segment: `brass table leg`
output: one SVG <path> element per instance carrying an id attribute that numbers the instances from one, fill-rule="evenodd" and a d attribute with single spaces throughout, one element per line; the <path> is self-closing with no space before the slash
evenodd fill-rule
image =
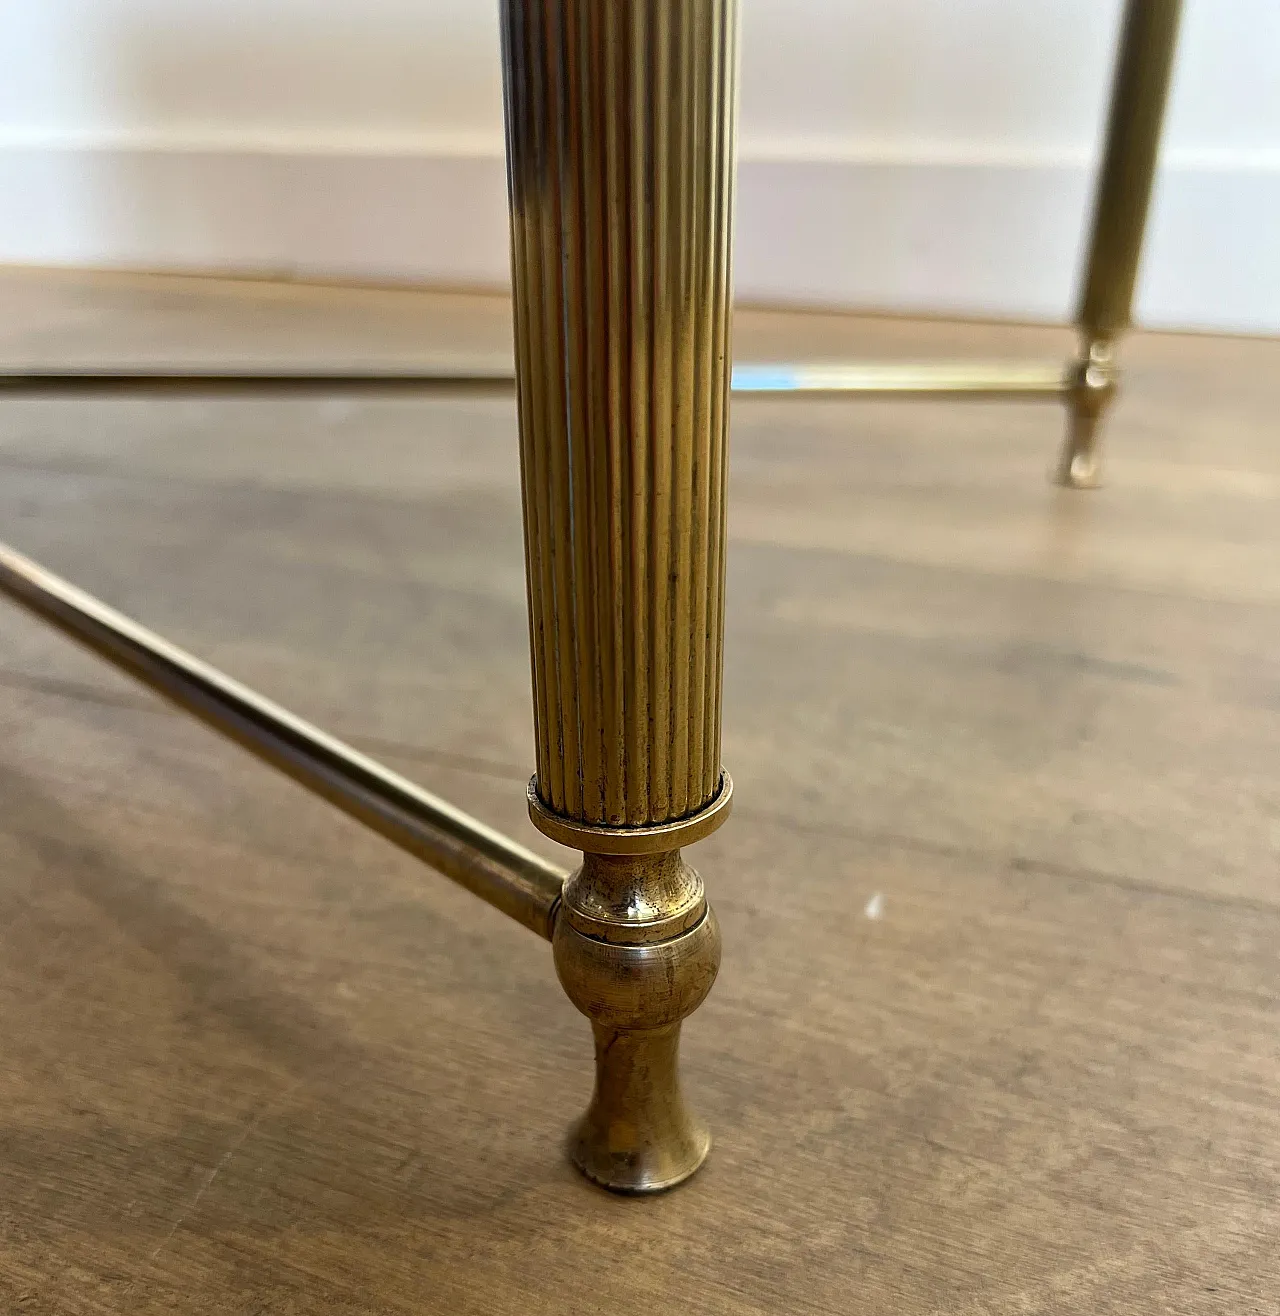
<path id="1" fill-rule="evenodd" d="M 1114 78 L 1103 159 L 1097 189 L 1086 268 L 1077 319 L 1082 343 L 1068 393 L 1068 430 L 1057 470 L 1058 482 L 1072 488 L 1096 488 L 1099 483 L 1098 437 L 1101 420 L 1117 392 L 1118 376 L 1114 360 L 1114 341 L 1130 324 L 1133 295 L 1155 173 L 1165 103 L 1176 42 L 1181 0 L 1127 0 Z"/>
<path id="2" fill-rule="evenodd" d="M 733 788 L 720 763 L 725 474 L 730 355 L 730 261 L 734 175 L 738 0 L 502 0 L 502 26 L 518 395 L 537 761 L 529 793 L 530 815 L 548 836 L 583 851 L 585 861 L 566 886 L 554 933 L 555 963 L 566 992 L 594 1026 L 597 1080 L 591 1107 L 572 1135 L 572 1158 L 591 1180 L 619 1192 L 669 1188 L 695 1172 L 710 1140 L 681 1102 L 676 1058 L 680 1022 L 703 1001 L 719 965 L 719 932 L 699 878 L 680 853 L 726 817 Z"/>

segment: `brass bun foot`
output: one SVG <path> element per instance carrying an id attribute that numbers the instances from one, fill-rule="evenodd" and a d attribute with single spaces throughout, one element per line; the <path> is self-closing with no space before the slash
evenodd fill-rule
<path id="1" fill-rule="evenodd" d="M 557 974 L 572 1003 L 591 1021 L 595 1039 L 596 1079 L 590 1107 L 570 1135 L 571 1160 L 594 1183 L 620 1193 L 652 1193 L 672 1187 L 691 1176 L 705 1160 L 711 1141 L 707 1129 L 688 1112 L 679 1087 L 678 1052 L 681 1021 L 701 1005 L 713 984 L 720 962 L 720 930 L 697 873 L 685 863 L 679 851 L 635 856 L 585 855 L 583 866 L 566 884 L 552 943 Z"/>

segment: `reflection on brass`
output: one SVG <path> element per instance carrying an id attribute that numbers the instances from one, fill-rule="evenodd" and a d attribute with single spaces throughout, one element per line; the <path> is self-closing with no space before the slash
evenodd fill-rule
<path id="1" fill-rule="evenodd" d="M 891 362 L 856 364 L 800 365 L 787 363 L 738 365 L 733 370 L 732 386 L 734 397 L 765 398 L 775 395 L 886 398 L 1001 400 L 1061 400 L 1071 387 L 1070 374 L 1055 364 L 1006 362 L 961 362 L 945 363 Z"/>
<path id="2" fill-rule="evenodd" d="M 239 372 L 216 369 L 175 370 L 158 367 L 135 367 L 50 370 L 0 367 L 0 394 L 92 396 L 118 394 L 233 394 L 421 393 L 448 392 L 509 393 L 515 385 L 512 367 L 472 364 L 427 370 L 348 369 L 340 371 L 275 372 L 268 370 Z M 827 396 L 967 398 L 976 400 L 1061 398 L 1069 388 L 1069 375 L 1053 364 L 1006 362 L 965 362 L 943 363 L 898 362 L 816 365 L 782 362 L 738 364 L 732 371 L 731 392 L 744 399 L 792 395 L 808 398 Z"/>
<path id="3" fill-rule="evenodd" d="M 502 835 L 190 655 L 4 545 L 0 543 L 0 592 L 323 798 L 530 929 L 549 939 L 565 873 Z"/>
<path id="4" fill-rule="evenodd" d="M 1096 488 L 1099 483 L 1098 432 L 1102 416 L 1116 393 L 1117 377 L 1113 356 L 1113 340 L 1129 326 L 1134 291 L 1157 161 L 1162 123 L 1176 43 L 1181 0 L 1127 0 L 1110 104 L 1104 154 L 1097 189 L 1087 261 L 1077 319 L 1081 335 L 1081 348 L 1070 396 L 1068 433 L 1058 467 L 1058 481 L 1072 488 Z"/>
<path id="5" fill-rule="evenodd" d="M 592 1022 L 597 1042 L 597 1096 L 574 1137 L 573 1159 L 592 1180 L 619 1191 L 646 1192 L 678 1183 L 701 1164 L 709 1139 L 684 1111 L 675 1078 L 679 1025 L 707 994 L 718 962 L 719 936 L 696 875 L 681 860 L 678 847 L 724 821 L 731 789 L 720 764 L 725 508 L 738 5 L 735 0 L 642 0 L 606 5 L 584 0 L 503 0 L 502 16 L 516 351 L 537 767 L 530 798 L 534 824 L 587 853 L 555 933 L 555 960 L 567 993 Z"/>

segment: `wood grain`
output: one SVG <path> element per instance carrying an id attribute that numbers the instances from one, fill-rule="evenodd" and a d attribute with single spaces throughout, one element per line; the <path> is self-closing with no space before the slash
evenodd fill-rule
<path id="1" fill-rule="evenodd" d="M 1022 1313 L 1272 1312 L 1280 1301 L 1280 1043 L 1276 949 L 1280 934 L 1280 448 L 1280 344 L 1137 335 L 1101 494 L 1063 494 L 1046 484 L 1060 423 L 1052 408 L 768 403 L 734 409 L 725 731 L 740 804 L 730 826 L 694 851 L 724 926 L 725 966 L 712 998 L 686 1029 L 686 1083 L 718 1138 L 707 1169 L 682 1190 L 650 1203 L 610 1199 L 577 1179 L 560 1142 L 591 1081 L 587 1029 L 560 994 L 545 946 L 11 610 L 0 614 L 0 1268 L 0 1310 L 17 1312 Z M 0 534 L 195 651 L 539 848 L 521 801 L 532 755 L 513 409 L 501 400 L 7 402 L 0 411 Z M 384 362 L 506 351 L 506 304 L 496 300 L 165 280 L 10 275 L 1 280 L 0 355 L 15 360 L 211 359 Z M 1062 354 L 1064 334 L 1042 329 L 743 314 L 740 355 Z"/>

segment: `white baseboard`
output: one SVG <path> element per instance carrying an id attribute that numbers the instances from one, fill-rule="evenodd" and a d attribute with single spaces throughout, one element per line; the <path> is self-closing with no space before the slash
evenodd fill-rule
<path id="1" fill-rule="evenodd" d="M 336 149 L 0 142 L 0 263 L 307 275 L 502 287 L 509 276 L 502 159 L 488 149 L 367 152 L 357 145 Z M 744 158 L 740 168 L 736 287 L 741 300 L 1061 320 L 1069 318 L 1092 183 L 1083 161 L 895 159 L 881 155 L 864 158 Z M 1153 327 L 1280 333 L 1280 159 L 1170 157 L 1161 172 L 1139 291 L 1138 318 Z"/>

